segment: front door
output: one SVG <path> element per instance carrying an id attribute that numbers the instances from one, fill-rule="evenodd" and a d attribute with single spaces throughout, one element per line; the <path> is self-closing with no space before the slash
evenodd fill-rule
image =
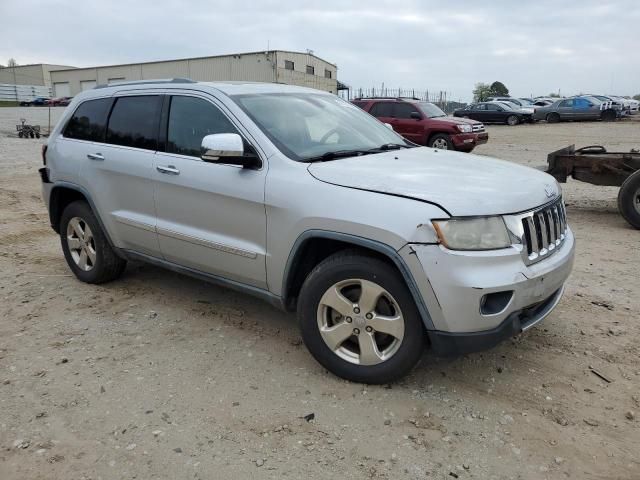
<path id="1" fill-rule="evenodd" d="M 402 135 L 409 140 L 415 143 L 422 144 L 426 141 L 424 129 L 422 125 L 422 115 L 415 106 L 409 103 L 395 103 L 393 113 L 394 120 L 392 125 L 396 131 L 401 132 Z M 416 114 L 420 116 L 420 118 L 412 118 L 412 114 Z"/>
<path id="2" fill-rule="evenodd" d="M 168 105 L 165 148 L 156 154 L 154 172 L 158 236 L 163 257 L 170 262 L 260 288 L 266 288 L 265 252 L 266 248 L 266 216 L 264 204 L 264 192 L 266 165 L 260 170 L 249 170 L 237 166 L 206 162 L 200 158 L 201 141 L 205 135 L 220 133 L 240 133 L 223 112 L 223 106 L 215 104 L 208 97 L 177 95 L 167 99 Z"/>

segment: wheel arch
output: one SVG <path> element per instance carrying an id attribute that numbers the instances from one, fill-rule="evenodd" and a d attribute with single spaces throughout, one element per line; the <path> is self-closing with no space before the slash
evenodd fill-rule
<path id="1" fill-rule="evenodd" d="M 79 185 L 67 182 L 56 182 L 51 191 L 49 199 L 49 210 L 50 222 L 52 227 L 56 233 L 60 233 L 60 221 L 64 210 L 70 203 L 80 200 L 88 203 L 100 226 L 110 246 L 117 252 L 118 250 L 114 245 L 93 201 L 88 191 Z"/>
<path id="2" fill-rule="evenodd" d="M 409 268 L 397 251 L 387 244 L 355 235 L 331 231 L 317 230 L 307 230 L 297 238 L 288 257 L 283 277 L 282 294 L 282 300 L 287 310 L 295 310 L 298 294 L 306 277 L 318 263 L 332 254 L 345 249 L 357 249 L 371 254 L 389 263 L 401 274 L 414 301 L 423 322 L 428 331 L 435 328 L 430 314 Z"/>
<path id="3" fill-rule="evenodd" d="M 453 133 L 449 131 L 442 130 L 438 130 L 436 131 L 428 132 L 427 137 L 425 142 L 425 146 L 428 146 L 429 142 L 437 135 L 446 135 L 450 137 Z"/>

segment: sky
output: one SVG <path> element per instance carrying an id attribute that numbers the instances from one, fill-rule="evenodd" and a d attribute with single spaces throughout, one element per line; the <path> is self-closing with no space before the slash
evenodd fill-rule
<path id="1" fill-rule="evenodd" d="M 338 80 L 355 88 L 386 87 L 449 92 L 453 100 L 470 101 L 475 83 L 502 81 L 514 96 L 590 93 L 632 95 L 640 93 L 640 0 L 576 0 L 412 1 L 335 1 L 273 0 L 263 1 L 93 0 L 18 1 L 0 0 L 0 64 L 6 64 L 10 57 L 21 63 L 54 63 L 81 67 L 277 49 L 300 51 L 312 50 L 316 55 L 338 65 Z"/>

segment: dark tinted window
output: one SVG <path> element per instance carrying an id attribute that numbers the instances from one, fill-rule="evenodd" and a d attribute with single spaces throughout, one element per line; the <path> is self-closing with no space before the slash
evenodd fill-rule
<path id="1" fill-rule="evenodd" d="M 392 113 L 393 105 L 391 102 L 379 102 L 374 104 L 369 113 L 376 117 L 392 117 Z"/>
<path id="2" fill-rule="evenodd" d="M 294 62 L 289 60 L 285 60 L 284 65 L 285 63 L 285 69 L 290 70 L 294 70 Z"/>
<path id="3" fill-rule="evenodd" d="M 236 129 L 218 108 L 210 102 L 199 98 L 182 96 L 174 96 L 171 101 L 167 137 L 167 152 L 200 157 L 202 138 L 209 134 L 228 133 L 239 133 Z"/>
<path id="4" fill-rule="evenodd" d="M 107 117 L 112 100 L 110 97 L 104 99 L 88 100 L 79 106 L 69 121 L 64 131 L 63 135 L 68 138 L 101 142 L 104 141 Z"/>
<path id="5" fill-rule="evenodd" d="M 484 104 L 477 104 L 473 106 L 473 110 L 486 110 L 486 105 Z"/>
<path id="6" fill-rule="evenodd" d="M 362 109 L 364 109 L 366 106 L 366 102 L 360 101 L 352 101 L 353 104 Z"/>
<path id="7" fill-rule="evenodd" d="M 314 66 L 311 66 L 307 65 L 306 68 L 306 73 L 312 75 L 314 75 L 315 71 Z"/>
<path id="8" fill-rule="evenodd" d="M 504 109 L 500 106 L 495 104 L 486 104 L 486 109 L 490 111 L 501 111 Z"/>
<path id="9" fill-rule="evenodd" d="M 412 118 L 410 114 L 414 112 L 419 114 L 419 113 L 416 107 L 408 103 L 396 103 L 394 109 L 394 117 L 401 119 L 408 119 Z"/>
<path id="10" fill-rule="evenodd" d="M 331 79 L 332 77 L 332 72 L 330 70 L 326 69 L 325 68 L 324 76 L 325 74 L 325 78 L 327 78 Z"/>
<path id="11" fill-rule="evenodd" d="M 571 108 L 574 106 L 574 102 L 573 99 L 567 99 L 569 100 L 565 100 L 560 103 L 559 107 Z"/>
<path id="12" fill-rule="evenodd" d="M 107 131 L 106 142 L 112 144 L 153 150 L 157 149 L 157 134 L 161 100 L 161 96 L 133 96 L 129 97 L 121 97 L 117 99 L 110 116 Z"/>

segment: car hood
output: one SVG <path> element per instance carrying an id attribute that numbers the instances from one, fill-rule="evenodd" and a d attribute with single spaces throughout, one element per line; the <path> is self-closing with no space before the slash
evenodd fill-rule
<path id="1" fill-rule="evenodd" d="M 445 116 L 447 117 L 440 117 L 430 118 L 429 120 L 433 122 L 434 121 L 442 122 L 453 125 L 458 124 L 470 124 L 472 125 L 477 124 L 481 124 L 481 122 L 475 120 L 457 117 Z"/>
<path id="2" fill-rule="evenodd" d="M 515 213 L 532 209 L 546 203 L 560 194 L 559 186 L 553 177 L 538 170 L 497 159 L 458 152 L 438 150 L 425 147 L 421 147 L 323 162 L 311 163 L 307 170 L 318 180 L 341 186 L 405 197 L 436 204 L 454 216 L 467 216 Z"/>

